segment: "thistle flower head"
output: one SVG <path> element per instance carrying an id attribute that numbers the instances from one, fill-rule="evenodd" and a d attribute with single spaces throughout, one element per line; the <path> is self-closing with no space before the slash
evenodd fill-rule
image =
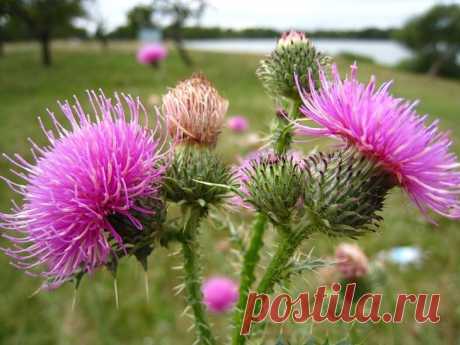
<path id="1" fill-rule="evenodd" d="M 153 65 L 163 60 L 167 57 L 167 49 L 163 45 L 154 43 L 155 44 L 148 44 L 143 46 L 138 50 L 137 55 L 137 59 L 139 63 L 144 64 Z"/>
<path id="2" fill-rule="evenodd" d="M 68 130 L 57 119 L 53 113 L 49 112 L 55 131 L 42 128 L 49 142 L 48 146 L 40 147 L 32 142 L 35 163 L 29 163 L 18 154 L 12 158 L 5 156 L 21 170 L 13 172 L 26 182 L 21 184 L 5 179 L 11 188 L 23 197 L 23 205 L 14 205 L 13 214 L 0 214 L 1 227 L 8 230 L 3 236 L 12 242 L 12 246 L 3 251 L 14 260 L 14 265 L 29 272 L 41 267 L 40 274 L 55 287 L 78 272 L 89 272 L 108 262 L 112 249 L 123 247 L 123 238 L 109 220 L 113 215 L 127 219 L 134 229 L 141 231 L 143 227 L 136 215 L 151 214 L 151 210 L 142 206 L 141 199 L 154 199 L 158 197 L 159 184 L 165 168 L 159 165 L 161 147 L 146 126 L 147 116 L 143 105 L 129 96 L 115 96 L 115 103 L 101 93 L 89 92 L 89 100 L 95 113 L 93 117 L 87 114 L 78 101 L 73 106 L 67 102 L 60 104 L 61 109 L 71 126 Z"/>
<path id="3" fill-rule="evenodd" d="M 349 148 L 326 154 L 320 153 L 312 155 L 305 159 L 303 165 L 305 174 L 307 175 L 304 202 L 307 212 L 308 221 L 313 221 L 318 230 L 332 236 L 347 236 L 353 238 L 376 230 L 382 218 L 378 213 L 382 210 L 385 198 L 389 190 L 395 185 L 391 176 L 377 168 L 374 163 L 368 160 L 353 148 Z"/>
<path id="4" fill-rule="evenodd" d="M 330 58 L 317 51 L 311 42 L 307 39 L 303 33 L 291 31 L 283 34 L 274 50 L 268 57 L 261 61 L 257 71 L 257 75 L 270 95 L 276 98 L 283 96 L 298 101 L 299 97 L 296 87 L 294 76 L 298 75 L 301 84 L 307 89 L 310 87 L 308 83 L 308 78 L 304 71 L 311 69 L 314 76 L 316 77 L 318 69 L 322 66 L 328 66 L 330 62 Z"/>
<path id="5" fill-rule="evenodd" d="M 211 312 L 222 313 L 232 309 L 237 300 L 239 295 L 238 291 L 238 287 L 234 281 L 228 278 L 224 277 L 212 277 L 204 282 L 203 287 L 202 285 L 203 301 L 204 303 Z"/>
<path id="6" fill-rule="evenodd" d="M 205 147 L 185 146 L 186 147 L 178 146 L 171 163 L 167 171 L 163 187 L 167 199 L 177 203 L 198 204 L 204 208 L 211 204 L 216 205 L 220 203 L 228 197 L 229 192 L 228 188 L 221 187 L 232 183 L 232 174 L 230 168 L 219 159 L 211 149 Z"/>
<path id="7" fill-rule="evenodd" d="M 438 121 L 427 124 L 427 115 L 423 116 L 418 115 L 415 110 L 416 102 L 412 103 L 392 96 L 389 92 L 391 83 L 387 82 L 378 88 L 374 76 L 366 86 L 357 80 L 357 65 L 352 65 L 348 76 L 342 80 L 336 66 L 333 66 L 333 80 L 328 80 L 324 71 L 320 72 L 321 89 L 317 90 L 312 88 L 316 81 L 311 77 L 308 92 L 299 85 L 303 103 L 301 110 L 304 115 L 318 125 L 317 127 L 303 125 L 298 127 L 298 133 L 304 135 L 334 137 L 346 144 L 355 148 L 384 171 L 392 175 L 397 184 L 405 190 L 411 199 L 425 215 L 429 208 L 445 217 L 460 218 L 460 201 L 458 196 L 460 191 L 460 173 L 457 158 L 449 149 L 451 142 L 447 134 L 438 130 Z"/>
<path id="8" fill-rule="evenodd" d="M 277 47 L 285 47 L 290 45 L 299 44 L 306 44 L 308 43 L 308 39 L 304 33 L 292 30 L 288 32 L 284 32 L 279 40 L 278 39 Z"/>
<path id="9" fill-rule="evenodd" d="M 270 216 L 272 220 L 280 224 L 288 222 L 293 208 L 298 204 L 303 195 L 304 189 L 304 176 L 302 170 L 302 163 L 301 154 L 295 151 L 282 155 L 278 155 L 269 150 L 264 151 L 260 151 L 250 154 L 238 167 L 234 168 L 234 175 L 240 190 L 241 196 L 237 196 L 232 200 L 234 204 L 250 209 L 254 208 Z"/>
<path id="10" fill-rule="evenodd" d="M 220 96 L 209 80 L 203 74 L 194 74 L 192 77 L 181 82 L 174 88 L 169 90 L 167 94 L 163 96 L 163 112 L 167 120 L 168 129 L 171 136 L 179 143 L 196 144 L 211 146 L 215 145 L 223 124 L 224 118 L 228 108 L 228 101 Z"/>
<path id="11" fill-rule="evenodd" d="M 343 279 L 347 279 L 347 280 L 360 278 L 364 276 L 368 273 L 369 269 L 369 265 L 367 257 L 358 245 L 354 244 L 346 243 L 342 243 L 336 248 L 335 257 L 338 262 L 336 266 L 341 275 Z"/>

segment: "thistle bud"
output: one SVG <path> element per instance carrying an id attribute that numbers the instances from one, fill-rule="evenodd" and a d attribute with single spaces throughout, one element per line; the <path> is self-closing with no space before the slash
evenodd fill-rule
<path id="1" fill-rule="evenodd" d="M 235 174 L 239 182 L 241 192 L 244 196 L 241 200 L 243 206 L 254 208 L 268 215 L 275 224 L 285 224 L 289 223 L 293 209 L 301 203 L 305 188 L 305 179 L 301 167 L 301 162 L 300 155 L 296 153 L 288 153 L 284 155 L 278 155 L 269 151 L 265 151 L 252 156 L 248 159 L 236 170 Z"/>
<path id="2" fill-rule="evenodd" d="M 298 101 L 299 97 L 297 90 L 295 79 L 296 74 L 298 76 L 300 85 L 308 89 L 308 71 L 310 70 L 314 80 L 318 80 L 318 72 L 321 67 L 329 65 L 331 59 L 316 50 L 311 41 L 306 38 L 304 33 L 292 31 L 284 34 L 279 40 L 275 49 L 266 59 L 262 60 L 257 70 L 257 74 L 268 93 L 274 97 L 278 97 L 283 96 Z"/>
<path id="3" fill-rule="evenodd" d="M 309 157 L 304 163 L 305 171 L 308 175 L 305 197 L 305 203 L 310 217 L 320 230 L 334 236 L 344 235 L 354 238 L 369 231 L 375 231 L 382 218 L 378 213 L 382 210 L 385 198 L 388 192 L 396 184 L 394 178 L 374 162 L 353 149 L 349 148 L 329 154 L 320 153 Z"/>
<path id="4" fill-rule="evenodd" d="M 225 199 L 228 195 L 228 189 L 221 185 L 228 185 L 232 183 L 232 173 L 228 166 L 223 163 L 209 148 L 201 148 L 186 146 L 178 148 L 167 172 L 163 187 L 167 199 L 176 203 L 197 204 L 204 208 L 211 204 L 216 205 Z"/>
<path id="5" fill-rule="evenodd" d="M 228 108 L 228 101 L 220 96 L 209 80 L 203 74 L 194 74 L 192 77 L 181 82 L 174 88 L 169 90 L 167 94 L 163 96 L 163 104 L 162 109 L 166 119 L 169 133 L 178 143 L 193 144 L 197 144 L 211 147 L 215 145 L 219 134 L 223 126 L 224 118 Z"/>

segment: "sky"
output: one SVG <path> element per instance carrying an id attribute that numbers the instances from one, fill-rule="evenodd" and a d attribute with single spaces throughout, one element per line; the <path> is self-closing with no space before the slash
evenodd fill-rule
<path id="1" fill-rule="evenodd" d="M 409 18 L 423 12 L 435 4 L 460 3 L 460 0 L 310 0 L 209 0 L 210 5 L 200 21 L 200 25 L 207 26 L 219 26 L 228 28 L 267 27 L 283 30 L 292 28 L 308 30 L 325 29 L 357 29 L 371 26 L 383 28 L 393 27 L 402 25 Z M 126 19 L 126 14 L 129 9 L 138 4 L 148 4 L 150 0 L 97 0 L 99 11 L 105 19 L 108 28 L 112 29 L 124 23 Z"/>

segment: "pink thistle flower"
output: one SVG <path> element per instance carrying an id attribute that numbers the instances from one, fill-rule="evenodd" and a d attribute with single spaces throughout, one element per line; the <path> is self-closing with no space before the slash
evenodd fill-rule
<path id="1" fill-rule="evenodd" d="M 159 186 L 165 168 L 159 165 L 161 145 L 154 137 L 154 133 L 147 128 L 147 113 L 140 101 L 127 96 L 115 94 L 115 104 L 101 92 L 97 94 L 93 91 L 87 93 L 94 112 L 93 118 L 86 113 L 76 98 L 74 106 L 66 102 L 58 104 L 72 127 L 68 130 L 60 123 L 52 112 L 48 111 L 55 131 L 46 129 L 40 119 L 41 126 L 49 142 L 48 146 L 40 147 L 32 141 L 35 163 L 30 163 L 17 154 L 12 158 L 4 156 L 23 171 L 14 173 L 25 181 L 24 185 L 3 178 L 13 190 L 23 196 L 23 206 L 14 205 L 13 214 L 0 214 L 1 227 L 9 231 L 2 236 L 11 241 L 13 247 L 2 250 L 13 259 L 13 265 L 33 275 L 39 274 L 48 280 L 47 286 L 56 287 L 79 271 L 90 272 L 107 262 L 113 245 L 124 248 L 122 238 L 108 220 L 111 215 L 125 216 L 140 232 L 142 228 L 140 221 L 133 216 L 133 212 L 146 214 L 152 212 L 139 206 L 136 201 L 141 198 L 158 198 Z M 41 267 L 41 271 L 33 273 Z M 128 113 L 124 112 L 127 105 Z"/>
<path id="2" fill-rule="evenodd" d="M 139 63 L 144 64 L 152 65 L 156 65 L 167 57 L 167 49 L 163 45 L 155 43 L 151 43 L 153 44 L 148 44 L 143 46 L 138 50 L 137 55 L 137 59 Z"/>
<path id="3" fill-rule="evenodd" d="M 301 110 L 304 115 L 320 126 L 318 127 L 299 125 L 298 134 L 313 136 L 336 137 L 346 144 L 354 147 L 394 176 L 395 182 L 406 191 L 410 198 L 426 217 L 429 208 L 446 217 L 460 218 L 460 204 L 458 195 L 460 191 L 460 175 L 457 157 L 448 150 L 452 143 L 447 134 L 438 130 L 438 120 L 428 125 L 426 124 L 427 116 L 419 116 L 415 110 L 417 102 L 411 103 L 402 99 L 393 97 L 389 92 L 391 82 L 386 82 L 377 89 L 375 77 L 372 77 L 367 85 L 360 83 L 357 79 L 357 65 L 351 66 L 350 74 L 342 81 L 336 65 L 332 69 L 332 80 L 328 80 L 324 69 L 320 73 L 321 90 L 316 90 L 313 86 L 314 81 L 310 77 L 310 93 L 299 89 L 303 102 Z"/>
<path id="4" fill-rule="evenodd" d="M 228 128 L 230 128 L 233 132 L 238 133 L 242 133 L 247 131 L 249 127 L 249 124 L 247 119 L 243 116 L 233 116 L 228 119 L 227 124 Z"/>
<path id="5" fill-rule="evenodd" d="M 216 313 L 222 313 L 231 310 L 238 299 L 239 296 L 237 284 L 232 280 L 228 278 L 224 277 L 212 277 L 204 282 L 202 287 L 203 301 L 207 307 L 209 311 Z"/>
<path id="6" fill-rule="evenodd" d="M 348 280 L 352 279 L 356 279 L 364 276 L 368 273 L 369 269 L 369 263 L 367 257 L 361 249 L 357 244 L 343 243 L 336 248 L 335 256 L 338 262 L 337 264 L 337 268 L 343 278 Z"/>

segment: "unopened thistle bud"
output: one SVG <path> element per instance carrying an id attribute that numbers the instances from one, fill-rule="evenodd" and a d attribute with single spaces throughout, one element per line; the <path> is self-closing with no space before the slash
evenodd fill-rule
<path id="1" fill-rule="evenodd" d="M 295 207 L 301 204 L 305 188 L 305 178 L 301 166 L 302 161 L 299 154 L 295 153 L 288 153 L 284 155 L 278 155 L 269 151 L 258 153 L 247 160 L 234 172 L 240 185 L 240 190 L 243 197 L 240 199 L 243 206 L 254 208 L 268 215 L 275 224 L 285 224 L 289 223 L 292 212 Z"/>
<path id="2" fill-rule="evenodd" d="M 229 189 L 222 186 L 232 184 L 232 174 L 230 168 L 226 165 L 208 148 L 199 148 L 186 146 L 177 148 L 173 159 L 167 172 L 164 184 L 164 190 L 166 194 L 166 198 L 173 202 L 191 204 L 198 204 L 202 207 L 206 208 L 209 204 L 217 204 L 224 200 L 228 195 Z"/>
<path id="3" fill-rule="evenodd" d="M 219 134 L 223 126 L 224 118 L 228 108 L 228 101 L 220 96 L 209 80 L 203 74 L 194 74 L 192 77 L 181 82 L 174 88 L 169 90 L 167 94 L 163 96 L 163 112 L 166 118 L 169 133 L 178 143 L 193 144 L 197 144 L 211 147 L 215 145 Z"/>
<path id="4" fill-rule="evenodd" d="M 389 190 L 396 185 L 393 177 L 380 167 L 378 162 L 374 162 L 352 148 L 348 148 L 329 154 L 320 153 L 312 156 L 305 160 L 304 167 L 308 175 L 305 197 L 305 204 L 309 212 L 309 216 L 319 230 L 334 236 L 344 235 L 353 238 L 370 231 L 375 231 L 382 218 L 378 213 L 382 210 L 385 198 Z"/>
<path id="5" fill-rule="evenodd" d="M 330 58 L 317 51 L 311 42 L 305 37 L 304 33 L 292 31 L 284 34 L 279 40 L 275 49 L 266 59 L 262 60 L 257 70 L 257 74 L 269 94 L 275 97 L 283 96 L 295 100 L 299 100 L 295 79 L 296 74 L 299 78 L 299 83 L 305 87 L 308 87 L 308 71 L 310 70 L 315 79 L 318 75 L 318 71 L 321 66 L 327 66 L 330 62 Z"/>

